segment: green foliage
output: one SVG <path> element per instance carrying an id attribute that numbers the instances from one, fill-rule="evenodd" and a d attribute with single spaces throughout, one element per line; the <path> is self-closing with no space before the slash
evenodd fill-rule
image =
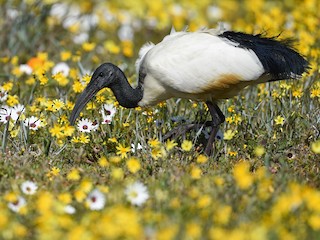
<path id="1" fill-rule="evenodd" d="M 216 1 L 212 6 L 207 0 L 185 1 L 66 1 L 62 4 L 52 0 L 40 1 L 1 1 L 0 64 L 0 137 L 1 141 L 0 172 L 0 239 L 249 239 L 317 239 L 320 231 L 319 123 L 320 109 L 319 61 L 320 51 L 318 20 L 319 1 Z M 225 22 L 225 26 L 231 25 L 234 30 L 258 33 L 267 29 L 270 36 L 283 32 L 280 37 L 297 37 L 297 50 L 306 56 L 312 65 L 310 72 L 298 81 L 273 82 L 246 89 L 237 97 L 218 103 L 227 118 L 221 129 L 225 139 L 215 141 L 213 156 L 206 158 L 202 153 L 206 141 L 204 132 L 191 131 L 174 141 L 163 141 L 164 134 L 182 123 L 210 121 L 204 104 L 185 100 L 171 99 L 152 108 L 128 110 L 119 106 L 110 91 L 101 91 L 83 112 L 81 118 L 101 123 L 96 131 L 81 132 L 78 127 L 69 126 L 68 119 L 76 97 L 90 79 L 91 71 L 103 62 L 109 61 L 122 66 L 132 83 L 136 77 L 134 61 L 140 47 L 147 41 L 159 42 L 169 31 L 173 24 L 179 31 L 187 24 L 192 32 L 202 26 L 215 27 L 219 21 Z M 142 193 L 137 190 L 131 195 L 124 193 L 128 186 L 141 181 L 146 187 L 149 197 L 137 206 L 129 198 Z M 110 124 L 102 124 L 103 117 L 99 112 L 105 103 L 117 109 Z M 98 210 L 93 210 L 95 201 L 104 197 L 91 197 L 95 190 L 104 195 L 105 201 Z M 61 61 L 67 65 L 68 73 L 60 74 L 51 72 Z M 9 110 L 20 105 L 24 106 L 18 115 L 12 114 L 10 120 L 3 118 Z M 123 26 L 129 27 L 134 36 L 120 37 L 118 33 Z M 24 63 L 31 72 L 23 72 Z M 33 191 L 33 184 L 26 181 L 32 181 L 38 187 Z"/>

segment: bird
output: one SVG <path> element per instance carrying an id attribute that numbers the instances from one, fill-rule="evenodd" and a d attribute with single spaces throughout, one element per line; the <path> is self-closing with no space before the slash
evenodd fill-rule
<path id="1" fill-rule="evenodd" d="M 183 98 L 205 103 L 212 118 L 210 124 L 212 128 L 204 152 L 209 156 L 212 152 L 214 140 L 220 125 L 225 121 L 225 117 L 218 105 L 218 101 L 236 96 L 244 88 L 250 85 L 289 79 L 300 79 L 303 73 L 307 72 L 309 68 L 309 62 L 294 49 L 292 39 L 281 39 L 277 36 L 273 37 L 268 37 L 263 34 L 251 34 L 242 32 L 220 29 L 203 29 L 193 32 L 185 31 L 173 31 L 160 42 L 156 44 L 150 42 L 143 45 L 139 52 L 139 56 L 135 63 L 137 74 L 137 83 L 136 87 L 131 86 L 122 70 L 110 62 L 102 63 L 94 72 L 90 81 L 84 90 L 78 97 L 69 119 L 71 125 L 73 125 L 83 108 L 95 95 L 98 91 L 104 88 L 110 88 L 121 106 L 127 108 L 148 107 L 171 98 Z"/>

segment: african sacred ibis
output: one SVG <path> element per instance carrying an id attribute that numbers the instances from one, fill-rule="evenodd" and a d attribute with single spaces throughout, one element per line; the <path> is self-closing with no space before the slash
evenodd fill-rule
<path id="1" fill-rule="evenodd" d="M 70 118 L 70 123 L 73 124 L 83 108 L 98 91 L 106 87 L 111 89 L 120 105 L 127 108 L 150 106 L 173 97 L 204 101 L 207 105 L 212 118 L 212 130 L 205 150 L 205 154 L 210 154 L 215 136 L 218 130 L 219 125 L 224 122 L 225 117 L 217 105 L 217 100 L 230 98 L 237 94 L 240 90 L 249 85 L 285 79 L 298 79 L 308 68 L 308 62 L 290 46 L 290 41 L 264 37 L 260 35 L 254 35 L 238 32 L 209 29 L 195 32 L 174 32 L 167 36 L 158 44 L 147 43 L 141 48 L 136 65 L 138 77 L 137 87 L 133 88 L 128 82 L 123 72 L 116 66 L 111 63 L 104 63 L 96 69 L 88 85 L 78 98 L 75 105 Z"/>

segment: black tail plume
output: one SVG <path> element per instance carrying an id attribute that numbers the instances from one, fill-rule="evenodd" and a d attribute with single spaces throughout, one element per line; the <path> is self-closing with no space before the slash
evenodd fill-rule
<path id="1" fill-rule="evenodd" d="M 260 34 L 254 35 L 242 33 L 240 32 L 226 31 L 218 36 L 228 39 L 230 41 L 235 43 L 237 47 L 245 48 L 254 51 L 257 56 L 265 69 L 265 73 L 271 75 L 270 81 L 280 80 L 285 79 L 298 79 L 303 73 L 308 71 L 309 65 L 308 61 L 292 48 L 293 41 L 292 39 L 278 40 L 277 37 L 264 37 Z"/>

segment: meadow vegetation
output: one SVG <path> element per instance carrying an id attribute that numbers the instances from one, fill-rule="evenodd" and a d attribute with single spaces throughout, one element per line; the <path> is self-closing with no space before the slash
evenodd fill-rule
<path id="1" fill-rule="evenodd" d="M 320 0 L 298 0 L 276 1 L 259 0 L 227 1 L 192 0 L 78 1 L 33 0 L 15 1 L 0 0 L 0 105 L 0 194 L 0 239 L 209 239 L 319 239 L 320 229 L 320 84 L 319 77 L 320 37 L 319 22 Z M 245 89 L 238 96 L 218 103 L 227 117 L 214 147 L 214 156 L 208 157 L 202 153 L 208 132 L 205 128 L 189 132 L 179 139 L 163 141 L 164 134 L 182 123 L 209 120 L 204 104 L 187 100 L 171 99 L 152 108 L 131 110 L 120 107 L 110 90 L 100 91 L 84 110 L 75 126 L 70 126 L 68 119 L 77 96 L 86 86 L 94 69 L 104 62 L 111 62 L 121 67 L 134 85 L 137 77 L 134 64 L 140 47 L 148 40 L 156 43 L 169 33 L 172 26 L 179 30 L 195 31 L 203 27 L 213 28 L 220 26 L 227 29 L 296 39 L 295 48 L 310 61 L 310 71 L 300 79 L 268 83 Z"/>

